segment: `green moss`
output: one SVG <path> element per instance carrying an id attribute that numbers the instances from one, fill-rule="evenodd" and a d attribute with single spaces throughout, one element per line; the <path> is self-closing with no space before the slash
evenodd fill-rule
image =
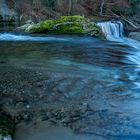
<path id="1" fill-rule="evenodd" d="M 55 24 L 56 23 L 52 20 L 46 20 L 42 22 L 41 25 L 40 25 L 42 30 L 44 30 L 48 31 L 52 29 Z"/>
<path id="2" fill-rule="evenodd" d="M 76 15 L 74 16 L 62 16 L 55 20 L 46 20 L 41 22 L 37 24 L 33 24 L 29 26 L 26 28 L 26 32 L 35 33 L 40 33 L 44 32 L 47 33 L 64 34 L 88 34 L 94 36 L 100 36 L 101 34 L 101 29 L 98 27 L 92 22 L 88 19 L 87 19 L 82 16 Z"/>
<path id="3" fill-rule="evenodd" d="M 84 21 L 85 18 L 82 16 L 76 15 L 74 16 L 62 16 L 56 20 L 55 21 L 56 25 L 57 23 L 70 22 L 80 22 Z"/>
<path id="4" fill-rule="evenodd" d="M 52 31 L 51 32 L 51 33 L 66 34 L 84 34 L 84 29 L 83 29 L 81 24 L 77 22 L 66 22 L 62 23 L 58 23 L 54 26 Z"/>
<path id="5" fill-rule="evenodd" d="M 100 28 L 95 24 L 91 25 L 90 23 L 89 25 L 89 29 L 90 29 L 89 33 L 93 35 L 91 36 L 95 36 L 98 37 L 102 35 L 102 32 Z"/>
<path id="6" fill-rule="evenodd" d="M 0 110 L 0 135 L 5 136 L 13 136 L 14 130 L 14 122 L 11 117 L 7 114 L 1 109 Z"/>
<path id="7" fill-rule="evenodd" d="M 68 27 L 63 27 L 63 29 L 59 30 L 55 30 L 51 31 L 51 33 L 60 34 L 80 34 L 78 35 L 83 34 L 84 34 L 83 28 L 82 30 L 80 27 L 70 27 L 66 28 Z"/>
<path id="8" fill-rule="evenodd" d="M 39 33 L 47 31 L 47 32 L 51 30 L 51 29 L 54 25 L 55 24 L 53 20 L 47 20 L 43 21 L 37 24 L 32 24 L 27 27 L 25 31 L 27 32 L 34 33 Z"/>
<path id="9" fill-rule="evenodd" d="M 25 31 L 28 32 L 32 33 L 41 32 L 43 31 L 43 28 L 41 28 L 41 24 L 39 23 L 37 24 L 32 24 L 27 27 Z"/>

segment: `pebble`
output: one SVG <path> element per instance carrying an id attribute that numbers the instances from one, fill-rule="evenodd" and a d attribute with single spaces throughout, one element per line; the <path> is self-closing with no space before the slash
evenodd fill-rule
<path id="1" fill-rule="evenodd" d="M 26 108 L 29 109 L 30 107 L 30 105 L 26 105 Z"/>

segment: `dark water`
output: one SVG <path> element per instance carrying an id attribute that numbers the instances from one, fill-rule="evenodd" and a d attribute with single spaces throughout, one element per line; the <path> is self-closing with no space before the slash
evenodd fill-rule
<path id="1" fill-rule="evenodd" d="M 0 89 L 1 97 L 0 102 L 6 106 L 6 102 L 10 104 L 12 109 L 18 110 L 22 108 L 12 105 L 9 102 L 16 104 L 15 99 L 23 97 L 29 105 L 37 107 L 48 105 L 53 108 L 60 104 L 60 107 L 65 106 L 69 109 L 69 106 L 80 106 L 81 103 L 88 105 L 92 111 L 86 111 L 81 113 L 81 119 L 71 125 L 75 126 L 77 125 L 79 133 L 90 135 L 95 134 L 99 135 L 106 139 L 129 140 L 140 140 L 140 73 L 138 64 L 134 63 L 129 58 L 136 53 L 138 53 L 135 48 L 122 45 L 117 43 L 99 40 L 95 38 L 85 37 L 56 36 L 51 38 L 47 37 L 33 39 L 31 38 L 18 38 L 16 37 L 12 39 L 10 37 L 0 41 Z M 49 92 L 48 98 L 38 99 L 32 99 L 32 95 L 36 95 L 36 97 L 39 97 Z M 59 101 L 53 99 L 53 93 Z M 61 97 L 66 94 L 66 99 Z M 57 105 L 53 105 L 51 104 L 56 102 Z M 8 98 L 13 98 L 13 102 Z M 42 83 L 37 87 L 35 85 Z"/>

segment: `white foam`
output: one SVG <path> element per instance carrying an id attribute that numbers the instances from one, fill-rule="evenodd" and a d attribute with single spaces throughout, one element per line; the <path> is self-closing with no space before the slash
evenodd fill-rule
<path id="1" fill-rule="evenodd" d="M 37 36 L 33 37 L 35 36 L 22 35 L 18 35 L 7 33 L 1 33 L 0 36 L 0 41 L 67 41 L 69 40 L 64 38 L 58 37 L 35 37 Z"/>

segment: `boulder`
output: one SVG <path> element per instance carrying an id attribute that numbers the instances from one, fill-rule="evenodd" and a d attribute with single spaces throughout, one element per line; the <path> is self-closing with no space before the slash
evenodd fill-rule
<path id="1" fill-rule="evenodd" d="M 62 16 L 55 20 L 46 20 L 36 24 L 32 23 L 28 23 L 20 27 L 21 30 L 22 28 L 25 32 L 32 33 L 47 33 L 64 34 L 72 34 L 85 35 L 89 35 L 98 37 L 102 35 L 101 29 L 93 22 L 90 20 L 85 18 L 85 17 L 76 15 L 78 16 Z"/>

